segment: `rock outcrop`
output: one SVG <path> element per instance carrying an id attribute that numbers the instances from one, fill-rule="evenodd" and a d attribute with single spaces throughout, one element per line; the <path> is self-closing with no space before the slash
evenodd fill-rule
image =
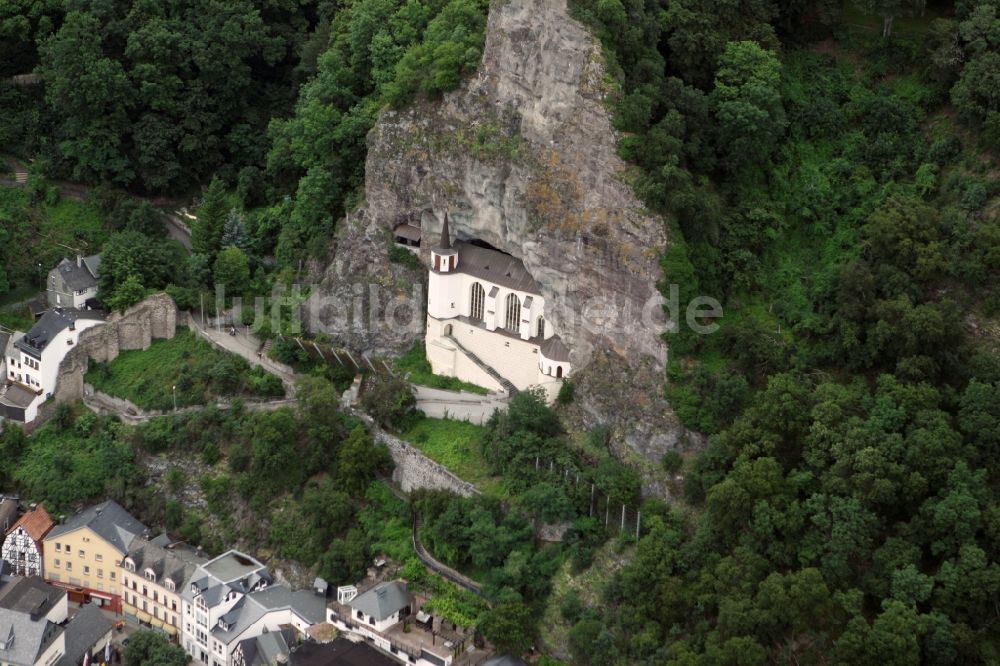
<path id="1" fill-rule="evenodd" d="M 452 234 L 461 239 L 478 239 L 519 258 L 542 287 L 548 320 L 570 348 L 574 369 L 584 369 L 596 353 L 607 352 L 630 366 L 647 368 L 661 379 L 651 395 L 631 396 L 632 384 L 588 401 L 588 422 L 621 423 L 624 401 L 641 400 L 644 413 L 666 414 L 671 428 L 679 428 L 661 395 L 666 349 L 662 336 L 664 320 L 656 284 L 663 278 L 658 260 L 667 241 L 664 221 L 646 210 L 627 184 L 628 169 L 616 152 L 617 139 L 605 100 L 614 90 L 605 70 L 600 43 L 584 26 L 570 17 L 564 0 L 509 0 L 492 4 L 482 62 L 475 76 L 440 100 L 418 102 L 404 110 L 386 110 L 368 137 L 365 208 L 338 229 L 333 262 L 324 271 L 308 309 L 307 328 L 337 336 L 343 343 L 373 352 L 401 352 L 423 332 L 423 302 L 415 320 L 386 315 L 386 305 L 415 299 L 413 288 L 422 278 L 419 272 L 388 261 L 392 228 L 404 221 L 422 227 L 422 257 L 426 266 L 430 246 L 438 241 L 444 212 L 449 210 Z M 651 435 L 650 425 L 637 424 L 635 449 L 654 459 L 680 440 L 680 434 Z M 364 312 L 350 313 L 335 304 L 353 300 Z"/>

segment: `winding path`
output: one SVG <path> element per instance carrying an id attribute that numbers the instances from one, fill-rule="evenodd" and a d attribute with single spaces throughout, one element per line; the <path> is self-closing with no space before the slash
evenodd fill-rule
<path id="1" fill-rule="evenodd" d="M 172 209 L 178 202 L 162 197 L 151 198 L 135 195 L 130 193 L 129 196 L 148 202 L 157 207 L 163 215 L 164 225 L 170 237 L 180 243 L 184 248 L 190 252 L 192 248 L 191 231 L 187 223 Z M 15 157 L 8 155 L 1 155 L 3 159 L 14 173 L 14 179 L 0 177 L 0 184 L 17 187 L 23 187 L 27 184 L 28 176 L 27 166 Z M 80 201 L 86 201 L 91 188 L 85 185 L 64 181 L 51 181 L 59 189 L 60 197 Z"/>
<path id="2" fill-rule="evenodd" d="M 413 525 L 412 538 L 414 549 L 423 564 L 443 577 L 467 590 L 485 598 L 481 584 L 435 559 L 425 548 L 419 538 L 420 515 L 414 508 L 413 513 Z"/>

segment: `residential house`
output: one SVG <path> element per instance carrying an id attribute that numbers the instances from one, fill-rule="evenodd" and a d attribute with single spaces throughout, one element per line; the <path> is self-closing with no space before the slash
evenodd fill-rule
<path id="1" fill-rule="evenodd" d="M 184 611 L 183 646 L 197 663 L 213 666 L 232 666 L 234 653 L 240 642 L 289 625 L 303 635 L 312 626 L 323 622 L 325 618 L 325 599 L 308 590 L 294 592 L 283 586 L 272 586 L 272 578 L 266 567 L 254 558 L 233 549 L 198 567 L 182 595 Z"/>
<path id="2" fill-rule="evenodd" d="M 71 600 L 83 602 L 94 600 L 101 606 L 117 613 L 121 613 L 120 580 L 118 576 L 122 562 L 135 538 L 147 532 L 147 528 L 114 501 L 109 500 L 98 505 L 90 507 L 53 527 L 43 540 L 43 567 L 46 580 L 69 590 Z"/>
<path id="3" fill-rule="evenodd" d="M 410 593 L 405 582 L 398 580 L 378 583 L 361 593 L 354 585 L 338 587 L 336 601 L 329 602 L 326 620 L 342 632 L 367 641 L 400 663 L 418 666 L 450 666 L 464 649 L 467 637 L 454 626 L 449 627 L 440 620 L 419 609 L 419 600 Z"/>
<path id="4" fill-rule="evenodd" d="M 98 280 L 101 254 L 86 257 L 77 256 L 75 260 L 65 258 L 54 268 L 48 273 L 47 290 L 48 303 L 50 307 L 59 307 L 83 309 L 89 309 L 93 306 L 98 292 Z"/>
<path id="5" fill-rule="evenodd" d="M 7 406 L 3 414 L 14 420 L 29 422 L 36 418 L 38 406 L 54 393 L 57 381 L 59 366 L 66 354 L 77 342 L 82 332 L 103 323 L 104 313 L 66 308 L 54 308 L 45 312 L 30 330 L 13 344 L 14 351 L 7 359 L 7 389 L 0 398 L 0 402 Z"/>
<path id="6" fill-rule="evenodd" d="M 44 582 L 41 578 L 34 576 L 28 577 L 5 575 L 0 576 L 0 609 L 27 613 L 33 617 L 44 618 L 56 624 L 64 623 L 68 616 L 68 601 L 66 591 Z"/>
<path id="7" fill-rule="evenodd" d="M 122 562 L 121 578 L 122 588 L 123 612 L 127 619 L 167 634 L 178 640 L 181 629 L 183 606 L 181 593 L 198 566 L 208 561 L 197 552 L 183 544 L 170 544 L 164 535 L 153 540 L 148 540 L 141 537 L 135 538 Z"/>
<path id="8" fill-rule="evenodd" d="M 7 532 L 2 549 L 2 558 L 11 564 L 13 574 L 21 576 L 44 576 L 43 557 L 43 540 L 54 525 L 54 522 L 43 506 L 32 504 L 27 512 L 21 515 Z"/>
<path id="9" fill-rule="evenodd" d="M 24 593 L 13 607 L 0 607 L 0 664 L 7 666 L 54 666 L 65 653 L 65 639 L 63 627 L 50 619 L 51 609 L 46 602 L 36 603 L 32 599 L 32 589 L 22 588 Z"/>
<path id="10" fill-rule="evenodd" d="M 288 664 L 292 650 L 296 643 L 296 631 L 288 626 L 275 631 L 264 632 L 258 636 L 246 639 L 239 642 L 233 652 L 232 663 L 236 666 L 275 666 Z"/>
<path id="11" fill-rule="evenodd" d="M 84 605 L 65 626 L 65 653 L 56 666 L 82 666 L 87 654 L 92 657 L 89 663 L 96 664 L 110 652 L 114 624 L 111 618 L 100 610 L 99 606 L 93 603 Z"/>

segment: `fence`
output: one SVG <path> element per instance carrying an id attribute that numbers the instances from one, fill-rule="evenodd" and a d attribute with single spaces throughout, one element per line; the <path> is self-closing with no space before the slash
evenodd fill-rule
<path id="1" fill-rule="evenodd" d="M 577 504 L 578 509 L 585 509 L 588 516 L 602 522 L 609 531 L 616 531 L 621 536 L 628 539 L 638 539 L 640 535 L 642 516 L 639 508 L 614 499 L 606 492 L 601 489 L 580 470 L 553 460 L 545 460 L 536 455 L 534 469 L 540 480 L 558 483 L 568 490 L 568 494 Z"/>

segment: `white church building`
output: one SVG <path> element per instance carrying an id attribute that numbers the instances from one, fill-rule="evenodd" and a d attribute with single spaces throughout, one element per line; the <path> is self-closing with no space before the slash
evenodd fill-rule
<path id="1" fill-rule="evenodd" d="M 440 243 L 431 249 L 431 264 L 429 273 L 426 336 L 426 354 L 435 374 L 454 377 L 493 390 L 507 392 L 539 387 L 552 399 L 571 370 L 569 350 L 545 319 L 545 302 L 538 284 L 526 270 L 521 260 L 500 251 L 473 243 L 451 240 L 447 213 L 445 214 Z"/>

